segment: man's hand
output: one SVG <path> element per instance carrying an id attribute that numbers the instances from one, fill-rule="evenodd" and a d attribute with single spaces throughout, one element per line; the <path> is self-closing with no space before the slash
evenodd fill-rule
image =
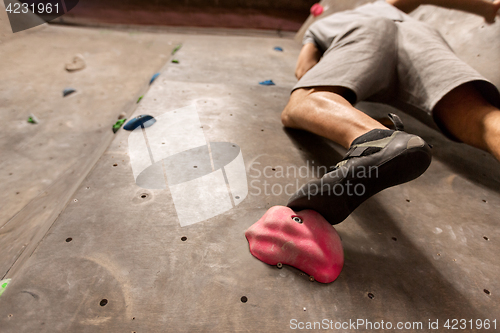
<path id="1" fill-rule="evenodd" d="M 298 59 L 295 72 L 295 76 L 299 79 L 309 70 L 318 63 L 321 57 L 321 53 L 313 43 L 306 43 L 302 48 Z"/>
<path id="2" fill-rule="evenodd" d="M 487 10 L 484 16 L 486 22 L 491 24 L 495 22 L 495 19 L 498 15 L 500 18 L 500 0 L 497 0 L 493 2 L 489 9 L 490 10 Z"/>

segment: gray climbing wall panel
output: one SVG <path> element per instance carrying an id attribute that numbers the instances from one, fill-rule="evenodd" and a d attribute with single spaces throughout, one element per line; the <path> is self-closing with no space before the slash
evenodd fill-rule
<path id="1" fill-rule="evenodd" d="M 262 216 L 270 206 L 286 204 L 288 195 L 279 191 L 287 184 L 298 186 L 317 176 L 317 166 L 333 166 L 346 151 L 331 142 L 301 131 L 284 130 L 280 122 L 280 113 L 295 82 L 293 71 L 300 46 L 291 39 L 281 38 L 179 35 L 174 38 L 184 42 L 176 56 L 181 63 L 166 65 L 135 113 L 159 115 L 195 105 L 206 142 L 231 142 L 241 149 L 248 182 L 248 195 L 237 206 L 204 221 L 181 227 L 170 189 L 145 189 L 136 184 L 130 158 L 129 133 L 121 129 L 31 257 L 17 272 L 0 300 L 0 326 L 2 332 L 289 332 L 295 322 L 318 322 L 325 319 L 340 323 L 364 319 L 373 322 L 422 322 L 425 331 L 429 320 L 444 324 L 447 319 L 499 319 L 499 242 L 500 172 L 496 161 L 481 151 L 447 140 L 440 134 L 396 110 L 378 104 L 362 103 L 358 106 L 376 118 L 393 111 L 401 115 L 409 132 L 418 134 L 434 146 L 434 159 L 428 171 L 416 181 L 383 191 L 367 201 L 337 228 L 343 240 L 346 262 L 340 277 L 331 285 L 312 282 L 298 270 L 286 266 L 281 269 L 264 264 L 250 255 L 244 231 Z M 280 169 L 303 170 L 302 174 L 279 174 Z M 258 81 L 272 79 L 276 86 L 259 86 Z M 273 51 L 274 46 L 284 47 L 284 53 Z M 354 332 L 352 328 L 331 331 Z"/>

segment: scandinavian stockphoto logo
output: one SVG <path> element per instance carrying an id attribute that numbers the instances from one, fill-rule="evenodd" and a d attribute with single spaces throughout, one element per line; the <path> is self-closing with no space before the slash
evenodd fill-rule
<path id="1" fill-rule="evenodd" d="M 4 0 L 5 9 L 7 13 L 13 33 L 29 29 L 42 24 L 53 20 L 65 14 L 74 8 L 78 4 L 79 0 L 47 0 L 43 1 L 39 0 Z"/>
<path id="2" fill-rule="evenodd" d="M 151 127 L 146 123 L 133 130 L 128 137 L 129 154 L 133 173 L 136 184 L 142 188 L 149 189 L 169 189 L 181 226 L 185 226 L 204 221 L 227 211 L 239 204 L 245 199 L 248 193 L 248 187 L 245 166 L 240 147 L 235 144 L 227 142 L 207 142 L 195 105 L 186 107 L 168 112 L 154 118 L 156 122 Z"/>

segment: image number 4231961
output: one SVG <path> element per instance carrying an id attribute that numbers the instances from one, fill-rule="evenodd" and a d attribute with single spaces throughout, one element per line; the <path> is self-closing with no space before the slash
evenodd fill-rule
<path id="1" fill-rule="evenodd" d="M 67 13 L 77 5 L 79 0 L 18 0 L 4 0 L 5 9 L 8 16 L 13 33 L 29 29 L 42 24 L 53 20 Z"/>

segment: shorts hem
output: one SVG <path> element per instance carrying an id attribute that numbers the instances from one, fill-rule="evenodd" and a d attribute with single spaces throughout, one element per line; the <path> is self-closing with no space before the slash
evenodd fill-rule
<path id="1" fill-rule="evenodd" d="M 346 88 L 350 90 L 354 93 L 354 99 L 353 101 L 349 100 L 349 102 L 353 105 L 361 101 L 359 98 L 359 90 L 358 86 L 351 82 L 345 82 L 335 84 L 330 82 L 326 83 L 320 83 L 322 82 L 307 84 L 307 82 L 304 84 L 300 84 L 299 85 L 300 81 L 292 88 L 291 93 L 297 89 L 305 88 L 305 89 L 309 88 L 322 87 L 341 87 Z"/>

